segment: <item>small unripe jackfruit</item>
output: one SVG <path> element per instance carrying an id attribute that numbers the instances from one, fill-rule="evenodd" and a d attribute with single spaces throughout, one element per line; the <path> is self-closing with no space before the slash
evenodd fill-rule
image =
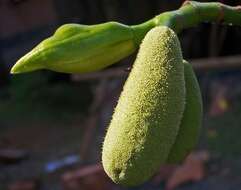
<path id="1" fill-rule="evenodd" d="M 140 47 L 139 53 L 128 78 L 125 84 L 114 113 L 103 144 L 102 160 L 104 169 L 108 175 L 115 183 L 127 186 L 132 186 L 140 184 L 146 181 L 154 174 L 161 164 L 165 163 L 171 148 L 175 141 L 184 110 L 185 94 L 184 69 L 182 54 L 179 41 L 175 33 L 167 27 L 161 26 L 149 31 L 145 37 Z"/>
<path id="2" fill-rule="evenodd" d="M 174 144 L 168 157 L 168 162 L 171 163 L 176 163 L 182 161 L 187 155 L 195 146 L 197 142 L 202 121 L 202 99 L 200 90 L 198 82 L 192 67 L 188 62 L 184 61 L 184 74 L 185 78 L 186 96 L 186 101 L 185 108 L 176 140 Z"/>

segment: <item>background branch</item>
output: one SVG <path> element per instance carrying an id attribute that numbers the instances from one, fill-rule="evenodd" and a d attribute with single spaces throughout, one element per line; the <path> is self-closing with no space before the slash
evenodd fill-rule
<path id="1" fill-rule="evenodd" d="M 199 72 L 204 72 L 212 70 L 218 71 L 219 70 L 241 69 L 241 56 L 239 55 L 237 56 L 216 57 L 209 58 L 205 58 L 188 60 L 193 66 L 194 69 Z M 71 79 L 74 81 L 96 80 L 106 79 L 123 77 L 128 75 L 129 74 L 124 67 L 120 67 L 116 68 L 113 68 L 100 71 L 91 73 L 83 74 L 72 74 Z"/>

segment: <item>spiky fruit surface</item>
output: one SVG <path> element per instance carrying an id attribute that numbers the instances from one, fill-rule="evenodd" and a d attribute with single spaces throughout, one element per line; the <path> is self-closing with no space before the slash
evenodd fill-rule
<path id="1" fill-rule="evenodd" d="M 202 121 L 202 113 L 203 115 L 202 106 L 202 100 L 201 93 L 198 82 L 192 67 L 187 61 L 183 61 L 184 65 L 185 84 L 186 90 L 186 103 L 184 112 L 180 127 L 178 133 L 176 140 L 174 144 L 168 157 L 168 162 L 170 163 L 174 163 L 181 162 L 187 155 L 195 146 L 198 140 L 199 133 Z"/>
<path id="2" fill-rule="evenodd" d="M 168 155 L 177 135 L 184 109 L 185 101 L 184 67 L 182 63 L 182 54 L 178 38 L 174 32 L 167 27 L 161 26 L 149 31 L 142 42 L 138 55 L 131 72 L 125 84 L 114 113 L 103 144 L 102 160 L 104 169 L 108 175 L 115 183 L 130 186 L 141 184 L 151 177 L 159 167 L 162 164 L 166 162 Z"/>

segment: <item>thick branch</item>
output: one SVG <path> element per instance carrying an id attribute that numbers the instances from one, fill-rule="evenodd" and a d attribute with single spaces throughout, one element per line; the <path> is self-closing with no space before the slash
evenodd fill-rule
<path id="1" fill-rule="evenodd" d="M 213 22 L 231 25 L 241 25 L 241 6 L 232 7 L 221 3 L 217 2 L 202 3 L 194 1 L 185 1 L 183 5 L 177 10 L 163 13 L 148 21 L 142 24 L 138 25 L 132 26 L 138 45 L 144 37 L 147 32 L 152 28 L 159 25 L 165 25 L 171 27 L 175 32 L 179 33 L 184 29 L 192 27 L 197 25 L 202 22 Z"/>

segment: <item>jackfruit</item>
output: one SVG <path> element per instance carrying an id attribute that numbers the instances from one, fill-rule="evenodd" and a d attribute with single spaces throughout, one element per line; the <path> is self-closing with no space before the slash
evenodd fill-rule
<path id="1" fill-rule="evenodd" d="M 142 184 L 147 180 L 158 170 L 159 166 L 165 163 L 176 138 L 184 110 L 185 102 L 185 88 L 183 59 L 179 41 L 174 31 L 165 26 L 158 26 L 149 31 L 145 37 L 141 45 L 135 62 L 127 80 L 124 86 L 114 113 L 103 144 L 102 157 L 103 166 L 105 171 L 114 182 L 126 186 L 132 186 Z"/>
<path id="2" fill-rule="evenodd" d="M 187 61 L 183 61 L 184 67 L 185 84 L 186 92 L 186 101 L 185 108 L 183 116 L 176 140 L 174 144 L 168 157 L 168 163 L 177 163 L 182 161 L 187 155 L 193 149 L 197 143 L 199 135 L 199 133 L 202 121 L 202 100 L 201 93 L 198 82 L 192 67 Z"/>

